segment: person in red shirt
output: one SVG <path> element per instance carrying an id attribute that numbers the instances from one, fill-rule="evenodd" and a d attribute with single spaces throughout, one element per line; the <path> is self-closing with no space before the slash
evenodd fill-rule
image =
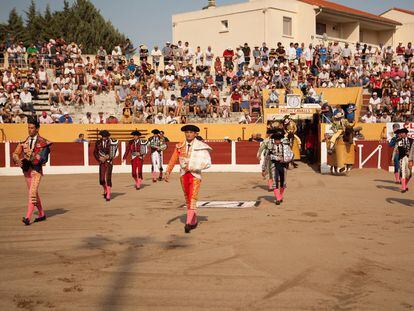
<path id="1" fill-rule="evenodd" d="M 241 97 L 242 99 L 240 92 L 239 94 L 237 87 L 233 93 L 232 93 L 231 97 L 231 101 L 232 111 L 235 112 L 240 112 Z"/>
<path id="2" fill-rule="evenodd" d="M 223 52 L 224 62 L 224 64 L 227 69 L 231 68 L 232 70 L 234 67 L 233 60 L 234 56 L 234 52 L 232 48 L 230 47 Z"/>
<path id="3" fill-rule="evenodd" d="M 218 73 L 216 72 L 220 72 L 224 71 L 222 69 L 222 65 L 221 61 L 219 57 L 216 57 L 215 63 L 214 64 L 215 72 Z"/>
<path id="4" fill-rule="evenodd" d="M 405 77 L 405 72 L 400 68 L 401 67 L 397 65 L 394 67 L 393 68 L 391 72 L 391 76 L 394 80 L 398 77 L 400 79 Z"/>
<path id="5" fill-rule="evenodd" d="M 119 123 L 117 118 L 114 116 L 112 115 L 108 117 L 106 121 L 107 124 L 117 124 Z"/>
<path id="6" fill-rule="evenodd" d="M 382 98 L 382 87 L 383 81 L 380 76 L 377 76 L 375 79 L 375 80 L 373 84 L 373 92 L 376 92 L 380 98 L 381 96 Z"/>
<path id="7" fill-rule="evenodd" d="M 393 93 L 390 99 L 392 108 L 394 113 L 397 112 L 399 104 L 400 104 L 400 97 L 399 97 L 397 92 L 393 92 Z"/>
<path id="8" fill-rule="evenodd" d="M 396 52 L 397 56 L 400 60 L 401 62 L 404 58 L 403 59 L 405 52 L 405 47 L 401 45 L 403 44 L 400 42 L 396 48 Z"/>

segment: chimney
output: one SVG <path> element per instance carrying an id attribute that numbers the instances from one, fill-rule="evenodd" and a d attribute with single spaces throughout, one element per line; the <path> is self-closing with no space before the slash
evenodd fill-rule
<path id="1" fill-rule="evenodd" d="M 203 7 L 203 11 L 205 9 L 215 8 L 216 6 L 216 1 L 214 0 L 208 0 L 208 2 L 207 6 Z"/>

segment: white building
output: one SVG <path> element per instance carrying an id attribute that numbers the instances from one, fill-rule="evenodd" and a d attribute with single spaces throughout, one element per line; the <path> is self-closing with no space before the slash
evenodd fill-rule
<path id="1" fill-rule="evenodd" d="M 248 42 L 251 47 L 260 46 L 264 41 L 269 46 L 275 46 L 280 40 L 285 46 L 292 42 L 316 43 L 325 40 L 354 43 L 359 42 L 374 45 L 384 44 L 395 46 L 401 40 L 405 45 L 412 37 L 412 13 L 406 13 L 393 9 L 380 16 L 323 0 L 250 0 L 244 3 L 221 6 L 215 6 L 214 1 L 210 1 L 210 7 L 202 10 L 173 15 L 172 19 L 173 35 L 173 41 L 189 41 L 192 47 L 200 46 L 204 51 L 209 44 L 217 51 L 222 51 L 229 46 L 234 47 Z M 400 17 L 404 14 L 404 19 Z"/>
<path id="2" fill-rule="evenodd" d="M 396 26 L 396 30 L 394 38 L 394 45 L 402 42 L 405 46 L 406 42 L 410 42 L 414 43 L 414 11 L 409 10 L 400 8 L 393 8 L 381 14 L 382 17 L 384 17 L 395 20 L 400 22 L 402 24 Z"/>

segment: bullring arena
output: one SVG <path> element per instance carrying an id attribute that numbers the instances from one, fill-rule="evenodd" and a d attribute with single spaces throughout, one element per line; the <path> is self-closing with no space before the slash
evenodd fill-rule
<path id="1" fill-rule="evenodd" d="M 289 173 L 289 182 L 285 205 L 276 208 L 259 173 L 205 173 L 199 200 L 259 201 L 256 207 L 243 209 L 215 208 L 200 208 L 200 227 L 189 235 L 182 233 L 185 212 L 177 174 L 173 174 L 171 182 L 153 184 L 149 178 L 145 179 L 143 189 L 138 192 L 132 187 L 129 174 L 115 174 L 114 199 L 108 203 L 100 199 L 96 174 L 78 175 L 47 175 L 41 189 L 48 218 L 47 222 L 24 227 L 19 220 L 26 195 L 21 177 L 0 177 L 1 209 L 1 281 L 2 310 L 352 310 L 410 310 L 414 304 L 412 288 L 414 248 L 413 244 L 414 224 L 413 216 L 414 200 L 400 193 L 387 172 L 375 169 L 355 170 L 345 177 L 318 174 L 311 168 L 303 164 Z"/>
<path id="2" fill-rule="evenodd" d="M 40 191 L 48 218 L 46 223 L 35 223 L 27 228 L 19 221 L 27 195 L 21 176 L 0 176 L 1 211 L 1 256 L 3 281 L 0 286 L 4 310 L 271 310 L 409 310 L 414 307 L 412 280 L 414 276 L 413 264 L 414 202 L 412 195 L 402 194 L 387 170 L 378 169 L 379 153 L 363 164 L 371 168 L 354 169 L 346 175 L 319 174 L 320 166 L 300 163 L 298 168 L 289 170 L 287 194 L 283 205 L 275 207 L 273 194 L 267 191 L 266 182 L 260 174 L 260 165 L 255 157 L 259 144 L 252 142 L 225 142 L 211 141 L 213 167 L 204 174 L 199 200 L 207 206 L 199 208 L 199 228 L 189 235 L 183 233 L 182 228 L 185 218 L 184 202 L 177 173 L 172 174 L 171 183 L 151 182 L 148 161 L 144 166 L 144 180 L 142 190 L 136 191 L 131 182 L 128 165 L 115 160 L 115 171 L 125 172 L 114 174 L 112 199 L 109 203 L 102 200 L 97 182 L 97 163 L 90 156 L 92 143 L 54 143 Z M 361 143 L 365 149 L 364 160 L 379 144 Z M 0 144 L 1 155 L 14 149 L 15 143 Z M 18 167 L 2 168 L 4 174 L 14 175 Z M 385 144 L 381 155 L 389 165 L 389 155 Z M 172 142 L 164 153 L 167 160 L 171 154 L 173 147 Z M 12 166 L 9 159 L 1 157 L 0 165 Z M 255 202 L 244 207 L 243 202 Z M 66 175 L 78 171 L 84 173 Z"/>
<path id="3" fill-rule="evenodd" d="M 150 1 L 123 1 L 115 4 L 110 1 L 78 0 L 64 1 L 62 11 L 48 5 L 42 13 L 34 0 L 24 12 L 17 1 L 7 21 L 0 20 L 0 310 L 115 311 L 133 310 L 186 311 L 362 310 L 383 311 L 414 311 L 414 182 L 411 178 L 414 164 L 414 49 L 411 40 L 414 29 L 414 11 L 395 7 L 379 14 L 380 3 L 369 12 L 324 0 L 273 0 L 207 1 L 202 9 L 185 13 L 184 1 L 170 0 L 165 7 Z M 162 14 L 171 14 L 171 41 L 164 41 L 165 33 Z M 135 12 L 150 12 L 129 20 L 124 34 L 116 28 Z M 148 32 L 151 42 L 141 44 Z"/>

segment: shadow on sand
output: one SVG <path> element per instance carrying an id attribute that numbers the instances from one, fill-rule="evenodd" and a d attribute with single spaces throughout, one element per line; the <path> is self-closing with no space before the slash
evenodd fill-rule
<path id="1" fill-rule="evenodd" d="M 169 220 L 168 220 L 166 224 L 168 225 L 177 220 L 181 220 L 179 221 L 184 224 L 186 223 L 186 214 L 182 214 L 182 215 L 177 216 Z M 197 221 L 200 223 L 204 222 L 208 222 L 208 216 L 203 216 L 197 215 Z"/>
<path id="2" fill-rule="evenodd" d="M 54 216 L 64 214 L 68 212 L 69 210 L 61 208 L 56 208 L 58 209 L 46 210 L 45 209 L 45 213 L 48 219 L 49 218 L 50 218 Z"/>
<path id="3" fill-rule="evenodd" d="M 383 189 L 399 192 L 400 190 L 400 188 L 396 186 L 391 186 L 377 185 L 376 187 L 379 189 Z"/>
<path id="4" fill-rule="evenodd" d="M 395 181 L 391 180 L 386 180 L 378 179 L 373 180 L 376 182 L 381 182 L 393 184 L 396 184 Z"/>
<path id="5" fill-rule="evenodd" d="M 114 199 L 118 197 L 118 196 L 122 196 L 125 195 L 125 192 L 112 192 L 111 195 L 111 199 Z"/>
<path id="6" fill-rule="evenodd" d="M 414 200 L 410 199 L 396 198 L 388 198 L 387 197 L 386 202 L 392 204 L 396 203 L 404 205 L 410 207 L 414 207 Z"/>

